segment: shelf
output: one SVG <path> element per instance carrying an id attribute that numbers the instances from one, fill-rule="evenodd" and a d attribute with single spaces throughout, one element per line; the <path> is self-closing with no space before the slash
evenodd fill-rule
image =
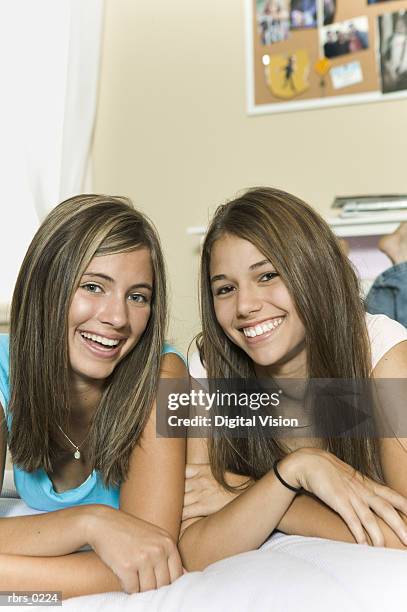
<path id="1" fill-rule="evenodd" d="M 374 236 L 382 235 L 391 233 L 395 231 L 400 223 L 407 220 L 407 211 L 402 213 L 398 212 L 393 214 L 390 212 L 387 214 L 378 213 L 367 216 L 362 216 L 353 218 L 346 218 L 332 217 L 326 219 L 337 236 L 341 237 Z"/>
<path id="2" fill-rule="evenodd" d="M 367 216 L 354 217 L 350 218 L 331 217 L 326 219 L 334 232 L 339 237 L 377 236 L 388 234 L 394 232 L 400 223 L 407 220 L 407 211 L 403 212 L 389 213 L 388 214 L 378 213 Z M 188 235 L 194 235 L 203 236 L 207 230 L 204 226 L 196 226 L 192 227 L 188 227 L 186 231 Z"/>

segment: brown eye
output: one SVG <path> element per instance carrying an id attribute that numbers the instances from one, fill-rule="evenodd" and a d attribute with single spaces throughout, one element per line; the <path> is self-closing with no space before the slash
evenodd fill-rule
<path id="1" fill-rule="evenodd" d="M 233 286 L 229 286 L 231 285 L 227 286 L 224 286 L 219 288 L 215 291 L 215 295 L 217 296 L 226 295 L 232 291 L 234 290 Z"/>
<path id="2" fill-rule="evenodd" d="M 263 274 L 262 274 L 259 280 L 262 282 L 266 282 L 272 280 L 280 275 L 276 272 L 268 272 Z"/>

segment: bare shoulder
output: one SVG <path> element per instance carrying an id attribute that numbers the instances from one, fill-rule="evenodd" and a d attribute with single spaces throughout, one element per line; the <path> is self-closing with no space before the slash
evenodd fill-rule
<path id="1" fill-rule="evenodd" d="M 373 371 L 373 376 L 377 378 L 407 378 L 407 340 L 403 340 L 395 345 L 386 352 L 376 365 Z"/>
<path id="2" fill-rule="evenodd" d="M 406 430 L 404 426 L 405 420 L 405 384 L 402 380 L 399 385 L 390 380 L 385 382 L 383 387 L 379 385 L 376 389 L 381 410 L 379 422 L 383 421 L 386 426 L 385 432 L 392 431 L 394 435 L 380 438 L 379 443 L 381 463 L 386 484 L 407 497 L 407 486 L 405 480 L 405 475 L 407 468 L 407 445 Z M 395 345 L 382 356 L 373 371 L 373 376 L 378 379 L 407 379 L 407 341 L 404 340 Z"/>
<path id="3" fill-rule="evenodd" d="M 185 363 L 179 355 L 175 353 L 165 353 L 162 357 L 161 361 L 160 376 L 162 378 L 182 378 L 187 377 L 188 373 Z"/>

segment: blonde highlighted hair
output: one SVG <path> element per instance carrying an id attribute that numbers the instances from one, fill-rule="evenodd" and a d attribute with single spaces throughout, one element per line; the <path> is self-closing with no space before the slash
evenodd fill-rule
<path id="1" fill-rule="evenodd" d="M 143 247 L 149 248 L 154 277 L 151 313 L 147 326 L 137 345 L 117 366 L 107 381 L 99 404 L 93 418 L 88 439 L 88 456 L 91 467 L 99 471 L 106 486 L 117 485 L 127 477 L 130 453 L 142 434 L 155 398 L 166 326 L 166 287 L 164 262 L 159 239 L 153 225 L 144 214 L 136 210 L 129 199 L 102 195 L 80 195 L 65 201 L 52 210 L 39 228 L 30 245 L 18 275 L 12 302 L 10 338 L 10 374 L 11 396 L 9 408 L 12 418 L 9 442 L 13 462 L 29 473 L 40 468 L 52 473 L 55 461 L 61 450 L 58 427 L 69 430 L 69 362 L 67 338 L 68 311 L 81 277 L 93 257 L 130 251 Z"/>

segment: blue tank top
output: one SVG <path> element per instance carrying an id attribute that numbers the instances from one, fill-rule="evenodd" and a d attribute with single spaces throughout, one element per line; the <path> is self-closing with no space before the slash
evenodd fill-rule
<path id="1" fill-rule="evenodd" d="M 40 469 L 29 473 L 13 465 L 15 485 L 18 493 L 28 506 L 35 509 L 45 511 L 51 511 L 79 505 L 92 504 L 103 504 L 119 508 L 120 487 L 105 487 L 99 473 L 95 469 L 85 481 L 75 488 L 58 493 L 54 490 L 52 482 L 44 470 Z M 11 421 L 11 415 L 7 409 L 10 399 L 9 368 L 9 335 L 0 333 L 0 402 L 4 408 L 8 429 L 10 429 Z M 165 344 L 162 354 L 175 353 L 182 357 L 172 346 Z"/>

